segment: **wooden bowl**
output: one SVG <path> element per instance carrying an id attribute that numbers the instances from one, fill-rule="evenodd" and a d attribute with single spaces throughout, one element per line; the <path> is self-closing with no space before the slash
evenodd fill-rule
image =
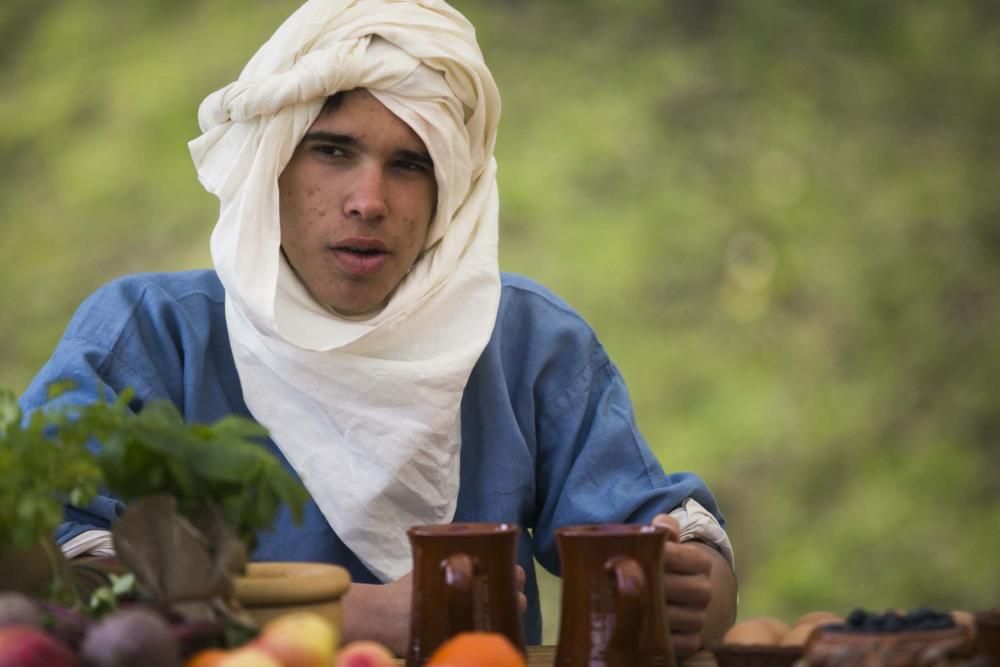
<path id="1" fill-rule="evenodd" d="M 235 579 L 235 595 L 240 604 L 257 623 L 262 625 L 273 618 L 290 612 L 313 611 L 325 617 L 340 631 L 342 614 L 341 602 L 350 585 L 349 573 L 343 568 L 334 564 L 303 562 L 257 562 L 248 564 L 246 575 Z"/>
<path id="2" fill-rule="evenodd" d="M 718 646 L 714 651 L 716 662 L 719 667 L 791 667 L 803 656 L 803 648 L 798 646 L 760 645 L 743 645 L 732 644 Z"/>

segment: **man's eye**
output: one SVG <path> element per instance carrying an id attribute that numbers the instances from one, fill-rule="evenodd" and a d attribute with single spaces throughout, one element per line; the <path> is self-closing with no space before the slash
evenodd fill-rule
<path id="1" fill-rule="evenodd" d="M 397 167 L 405 171 L 409 171 L 421 173 L 428 173 L 431 169 L 430 165 L 421 162 L 408 160 L 398 160 L 394 163 Z"/>
<path id="2" fill-rule="evenodd" d="M 339 157 L 347 155 L 344 150 L 338 146 L 326 144 L 315 145 L 314 150 L 320 154 L 327 157 Z"/>

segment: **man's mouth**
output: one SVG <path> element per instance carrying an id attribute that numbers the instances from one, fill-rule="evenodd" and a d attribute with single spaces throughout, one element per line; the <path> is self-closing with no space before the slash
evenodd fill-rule
<path id="1" fill-rule="evenodd" d="M 350 239 L 339 243 L 331 248 L 341 267 L 348 273 L 359 275 L 370 275 L 378 272 L 389 258 L 389 251 L 382 242 L 376 239 Z"/>
<path id="2" fill-rule="evenodd" d="M 353 253 L 364 256 L 372 256 L 380 254 L 384 254 L 383 251 L 373 248 L 365 248 L 353 246 L 341 246 L 334 249 L 338 250 Z"/>
<path id="3" fill-rule="evenodd" d="M 387 253 L 388 250 L 383 242 L 374 238 L 351 238 L 342 241 L 333 246 L 333 250 L 341 250 L 354 253 L 366 255 L 371 255 Z"/>

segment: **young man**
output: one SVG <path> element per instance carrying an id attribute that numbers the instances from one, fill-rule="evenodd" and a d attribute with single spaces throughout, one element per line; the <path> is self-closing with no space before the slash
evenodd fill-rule
<path id="1" fill-rule="evenodd" d="M 493 153 L 500 99 L 467 20 L 441 1 L 310 0 L 278 29 L 234 82 L 205 99 L 198 115 L 204 134 L 190 144 L 201 182 L 221 200 L 220 217 L 212 237 L 213 271 L 130 276 L 102 288 L 81 306 L 52 357 L 22 398 L 26 410 L 41 406 L 47 382 L 70 377 L 79 385 L 69 400 L 93 401 L 100 382 L 115 391 L 135 387 L 139 401 L 169 397 L 190 421 L 213 421 L 230 413 L 253 417 L 272 433 L 268 445 L 302 480 L 312 496 L 303 524 L 294 526 L 286 512 L 260 540 L 255 559 L 330 561 L 346 566 L 355 582 L 345 603 L 345 639 L 372 637 L 403 653 L 408 626 L 410 553 L 404 530 L 409 526 L 454 521 L 504 521 L 521 525 L 518 560 L 523 576 L 526 638 L 540 641 L 541 621 L 532 558 L 558 571 L 554 532 L 558 526 L 602 522 L 653 522 L 669 525 L 682 541 L 666 545 L 666 601 L 675 649 L 683 656 L 720 637 L 735 615 L 732 555 L 714 499 L 700 479 L 688 474 L 665 474 L 637 430 L 624 383 L 587 324 L 559 299 L 528 279 L 500 274 L 497 264 L 498 196 Z M 114 499 L 104 497 L 86 509 L 70 508 L 57 537 L 69 555 L 106 549 L 106 531 L 121 508 Z"/>

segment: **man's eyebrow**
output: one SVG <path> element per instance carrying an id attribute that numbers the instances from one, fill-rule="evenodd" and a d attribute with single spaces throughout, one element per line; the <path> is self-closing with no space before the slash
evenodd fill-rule
<path id="1" fill-rule="evenodd" d="M 351 146 L 356 146 L 360 143 L 355 136 L 320 130 L 306 132 L 302 139 L 301 142 L 312 141 L 321 141 Z"/>

